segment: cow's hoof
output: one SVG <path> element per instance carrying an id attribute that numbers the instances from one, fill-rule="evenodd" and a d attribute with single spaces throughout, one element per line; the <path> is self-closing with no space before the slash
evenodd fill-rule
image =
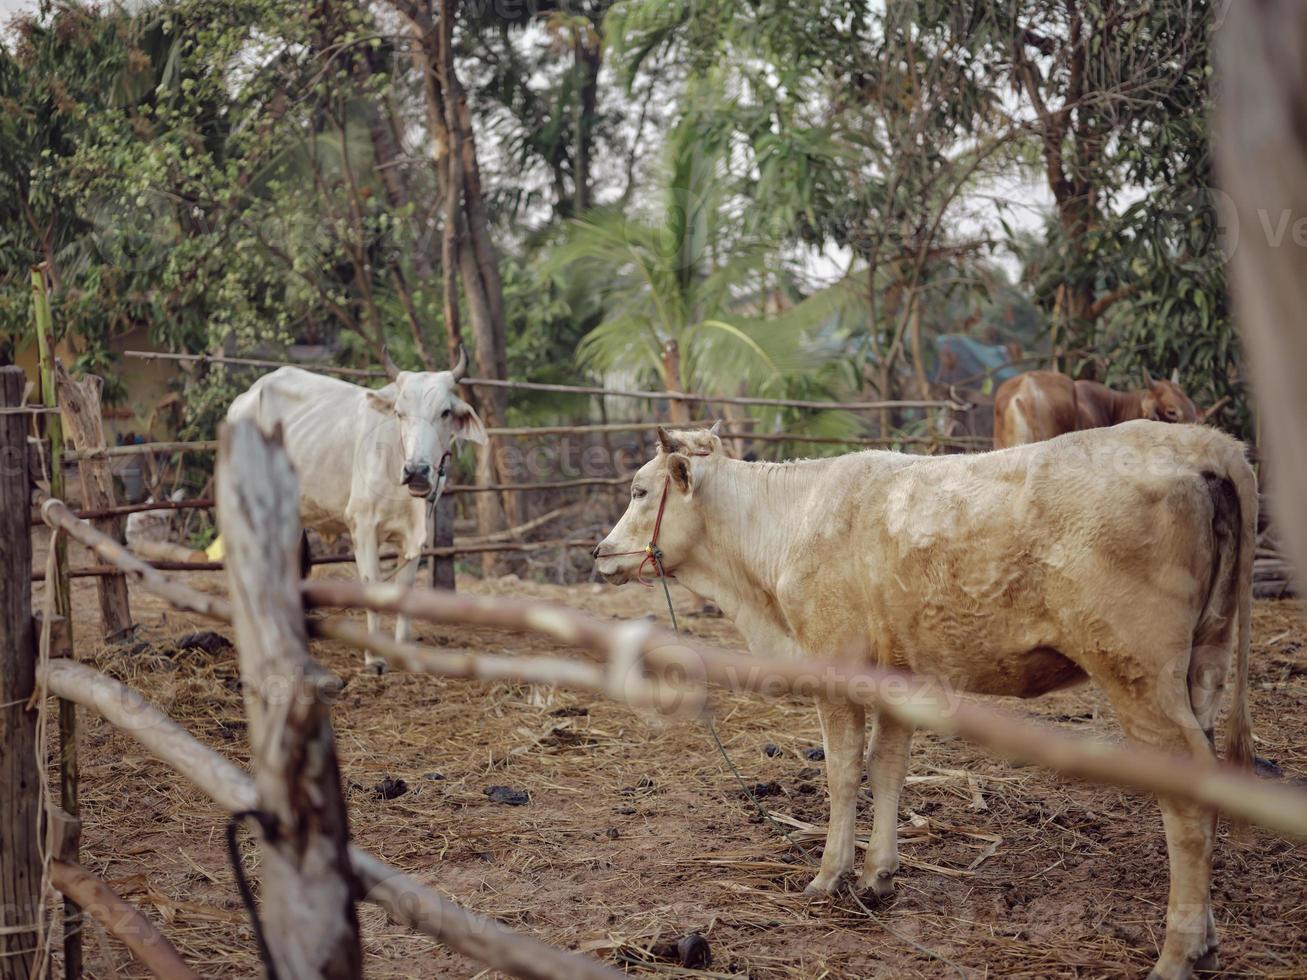
<path id="1" fill-rule="evenodd" d="M 1195 960 L 1194 968 L 1195 972 L 1210 973 L 1218 973 L 1221 969 L 1219 952 L 1218 948 L 1214 946 Z"/>
<path id="2" fill-rule="evenodd" d="M 863 874 L 858 880 L 856 886 L 859 892 L 871 892 L 878 900 L 884 900 L 893 897 L 895 891 L 894 874 L 887 871 L 879 871 L 873 874 Z"/>
<path id="3" fill-rule="evenodd" d="M 379 676 L 388 672 L 388 665 L 384 659 L 379 658 L 366 663 L 364 670 L 369 673 Z"/>
<path id="4" fill-rule="evenodd" d="M 831 896 L 839 890 L 843 881 L 843 874 L 829 875 L 825 873 L 820 873 L 804 888 L 804 895 L 816 898 Z"/>

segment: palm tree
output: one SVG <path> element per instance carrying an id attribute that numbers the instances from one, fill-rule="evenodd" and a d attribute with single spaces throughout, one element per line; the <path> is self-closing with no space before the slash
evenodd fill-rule
<path id="1" fill-rule="evenodd" d="M 660 379 L 663 386 L 708 394 L 730 394 L 745 386 L 752 391 L 781 390 L 786 378 L 815 365 L 804 346 L 804 335 L 789 320 L 774 321 L 761 316 L 769 304 L 766 290 L 785 278 L 767 270 L 768 261 L 779 263 L 771 242 L 746 240 L 728 214 L 729 184 L 721 175 L 722 146 L 689 115 L 669 133 L 667 167 L 659 214 L 627 215 L 616 209 L 599 210 L 571 223 L 566 237 L 545 263 L 545 272 L 560 278 L 576 309 L 597 301 L 602 311 L 602 321 L 586 335 L 578 349 L 580 365 L 598 373 Z M 680 378 L 670 377 L 663 352 L 670 341 L 679 351 Z"/>

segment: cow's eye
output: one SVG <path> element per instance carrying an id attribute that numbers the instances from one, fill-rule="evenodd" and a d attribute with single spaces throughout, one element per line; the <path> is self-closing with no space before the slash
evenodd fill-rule
<path id="1" fill-rule="evenodd" d="M 441 414 L 441 418 L 449 418 L 452 414 L 452 409 L 447 407 L 443 410 Z"/>
<path id="2" fill-rule="evenodd" d="M 632 490 L 632 495 L 633 499 L 637 499 L 645 497 L 647 493 L 647 490 L 641 487 L 634 487 Z"/>

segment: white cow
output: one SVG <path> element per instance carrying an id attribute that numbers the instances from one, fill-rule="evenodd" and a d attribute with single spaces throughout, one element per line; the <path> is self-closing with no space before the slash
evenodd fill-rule
<path id="1" fill-rule="evenodd" d="M 231 403 L 227 420 L 253 419 L 266 434 L 280 424 L 285 447 L 299 477 L 301 518 L 305 528 L 315 529 L 330 541 L 344 531 L 350 534 L 361 579 L 368 583 L 380 578 L 380 546 L 391 541 L 401 549 L 396 581 L 406 586 L 414 581 L 421 553 L 428 541 L 434 501 L 442 489 L 454 439 L 485 444 L 487 431 L 473 409 L 455 394 L 455 385 L 466 373 L 466 355 L 462 352 L 452 372 L 399 372 L 387 355 L 384 362 L 391 383 L 378 391 L 293 367 L 284 367 L 262 377 Z M 398 618 L 395 637 L 402 642 L 411 636 L 408 618 Z M 382 671 L 385 663 L 368 652 L 367 665 Z M 368 611 L 369 630 L 378 631 L 379 615 Z"/>
<path id="2" fill-rule="evenodd" d="M 1106 692 L 1130 737 L 1213 764 L 1213 734 L 1230 666 L 1234 668 L 1226 753 L 1244 765 L 1252 759 L 1247 692 L 1252 571 L 1258 504 L 1255 477 L 1240 443 L 1208 427 L 1135 421 L 981 455 L 932 457 L 874 451 L 788 464 L 739 462 L 665 433 L 662 451 L 634 475 L 629 508 L 595 552 L 598 572 L 618 585 L 650 569 L 645 546 L 657 545 L 665 572 L 720 606 L 756 652 L 871 663 L 939 678 L 957 690 L 1031 698 L 1090 678 Z M 1209 899 L 1215 816 L 1195 803 L 1163 797 L 1161 805 L 1172 871 L 1166 937 L 1153 976 L 1177 980 L 1214 964 L 1218 937 Z M 831 807 L 827 844 L 810 892 L 832 892 L 854 865 L 856 804 L 865 743 L 865 709 L 843 698 L 818 696 Z M 860 886 L 888 896 L 898 870 L 897 811 L 913 730 L 881 716 L 868 774 L 876 811 Z"/>

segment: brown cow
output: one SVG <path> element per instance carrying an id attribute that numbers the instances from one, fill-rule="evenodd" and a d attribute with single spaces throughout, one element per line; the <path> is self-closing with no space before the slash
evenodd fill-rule
<path id="1" fill-rule="evenodd" d="M 1168 380 L 1154 381 L 1145 370 L 1146 387 L 1138 391 L 1119 392 L 1093 381 L 1076 380 L 1056 371 L 1030 371 L 1009 379 L 998 390 L 994 405 L 994 446 L 999 449 L 1046 440 L 1068 432 L 1108 426 L 1139 419 L 1167 422 L 1197 422 L 1201 417 L 1192 402 L 1178 385 L 1178 371 Z"/>

